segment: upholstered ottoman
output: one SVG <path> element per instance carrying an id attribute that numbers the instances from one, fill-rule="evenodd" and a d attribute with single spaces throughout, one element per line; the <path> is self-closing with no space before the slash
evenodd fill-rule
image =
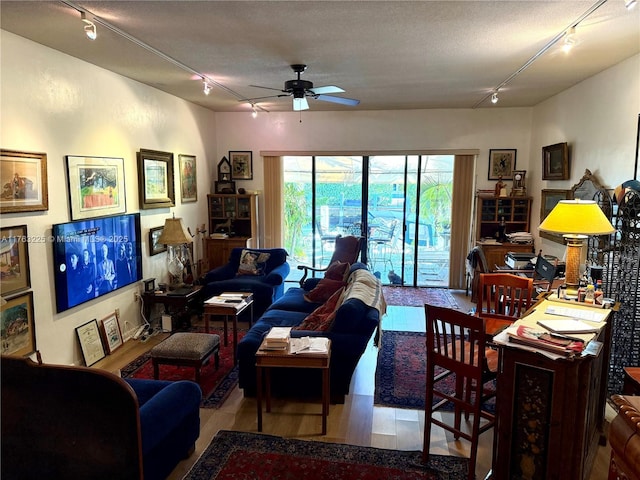
<path id="1" fill-rule="evenodd" d="M 214 355 L 216 370 L 219 366 L 219 356 L 220 340 L 219 335 L 214 334 L 178 332 L 172 335 L 156 346 L 151 349 L 150 354 L 153 366 L 155 379 L 159 378 L 159 364 L 182 366 L 193 366 L 195 369 L 195 381 L 200 384 L 200 372 L 201 368 L 208 360 L 212 354 Z"/>

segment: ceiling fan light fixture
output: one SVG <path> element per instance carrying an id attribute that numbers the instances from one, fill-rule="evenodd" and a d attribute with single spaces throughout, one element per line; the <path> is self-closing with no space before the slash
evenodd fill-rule
<path id="1" fill-rule="evenodd" d="M 97 37 L 97 32 L 95 24 L 86 18 L 86 16 L 85 12 L 81 12 L 81 20 L 85 23 L 84 27 L 84 31 L 87 38 L 91 40 L 95 40 Z"/>

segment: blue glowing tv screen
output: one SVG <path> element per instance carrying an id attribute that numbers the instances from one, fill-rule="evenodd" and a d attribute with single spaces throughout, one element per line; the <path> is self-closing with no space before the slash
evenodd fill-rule
<path id="1" fill-rule="evenodd" d="M 61 312 L 106 294 L 142 279 L 140 213 L 136 213 L 97 218 L 53 225 L 52 232 L 54 251 L 54 263 L 57 312 Z"/>

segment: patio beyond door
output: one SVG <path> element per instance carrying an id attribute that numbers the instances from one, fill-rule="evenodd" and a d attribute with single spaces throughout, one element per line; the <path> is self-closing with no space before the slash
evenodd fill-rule
<path id="1" fill-rule="evenodd" d="M 412 286 L 448 286 L 449 243 L 451 212 L 451 193 L 453 178 L 453 156 L 405 155 L 399 156 L 350 156 L 284 157 L 285 209 L 284 221 L 285 243 L 293 267 L 289 280 L 299 277 L 295 264 L 326 266 L 333 251 L 333 242 L 337 235 L 363 235 L 367 240 L 360 257 L 384 284 Z"/>

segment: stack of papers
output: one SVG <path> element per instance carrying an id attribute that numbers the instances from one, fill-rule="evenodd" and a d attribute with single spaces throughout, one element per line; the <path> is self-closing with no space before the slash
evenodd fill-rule
<path id="1" fill-rule="evenodd" d="M 585 346 L 584 341 L 559 335 L 550 334 L 547 332 L 522 325 L 515 327 L 511 327 L 507 329 L 507 334 L 510 342 L 516 343 L 539 349 L 548 351 L 560 356 L 571 357 L 583 351 Z"/>
<path id="2" fill-rule="evenodd" d="M 577 334 L 586 333 L 599 333 L 600 327 L 591 325 L 579 320 L 567 318 L 554 318 L 552 319 L 542 319 L 537 321 L 538 324 L 551 332 L 564 334 L 579 333 Z"/>
<path id="3" fill-rule="evenodd" d="M 507 235 L 507 237 L 511 243 L 525 244 L 529 244 L 533 243 L 533 238 L 531 233 L 527 232 L 515 232 Z"/>
<path id="4" fill-rule="evenodd" d="M 284 350 L 288 349 L 290 341 L 290 335 L 291 327 L 272 327 L 265 337 L 262 347 L 268 350 Z"/>
<path id="5" fill-rule="evenodd" d="M 329 339 L 325 337 L 310 337 L 295 338 L 291 339 L 290 353 L 296 354 L 300 353 L 305 354 L 328 354 L 328 349 Z"/>

